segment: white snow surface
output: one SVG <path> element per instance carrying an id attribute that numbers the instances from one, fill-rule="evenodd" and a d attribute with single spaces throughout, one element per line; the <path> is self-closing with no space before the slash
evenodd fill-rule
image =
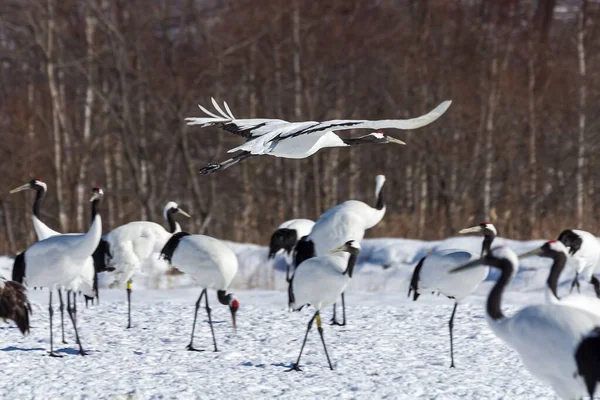
<path id="1" fill-rule="evenodd" d="M 84 348 L 91 353 L 85 357 L 77 355 L 73 331 L 67 314 L 65 320 L 68 344 L 60 344 L 60 317 L 56 295 L 54 321 L 55 349 L 66 357 L 59 359 L 46 356 L 49 348 L 47 290 L 27 291 L 33 305 L 32 332 L 23 338 L 14 324 L 0 324 L 0 392 L 3 398 L 203 398 L 271 398 L 512 399 L 555 399 L 551 389 L 534 378 L 525 370 L 517 354 L 493 335 L 484 318 L 484 303 L 495 276 L 490 276 L 477 292 L 459 305 L 455 320 L 455 369 L 449 369 L 448 320 L 454 303 L 447 298 L 423 294 L 416 303 L 407 299 L 408 282 L 418 258 L 435 248 L 463 248 L 480 252 L 481 238 L 465 237 L 433 242 L 398 239 L 363 240 L 360 261 L 346 300 L 348 325 L 344 327 L 324 326 L 325 337 L 335 370 L 329 371 L 316 326 L 311 332 L 301 361 L 303 372 L 285 372 L 296 359 L 312 309 L 306 308 L 299 312 L 287 312 L 283 257 L 268 262 L 266 247 L 229 243 L 240 260 L 240 271 L 233 285 L 240 304 L 237 320 L 238 332 L 233 332 L 228 308 L 218 303 L 214 290 L 208 293 L 219 352 L 214 352 L 205 310 L 200 307 L 194 345 L 207 352 L 187 352 L 195 302 L 200 292 L 185 275 L 166 276 L 167 265 L 160 261 L 151 261 L 135 279 L 132 300 L 133 329 L 125 329 L 127 316 L 125 289 L 100 289 L 101 303 L 87 309 L 78 302 L 78 327 Z M 521 263 L 538 271 L 520 271 L 505 297 L 505 309 L 509 315 L 525 305 L 544 302 L 543 288 L 550 264 L 549 260 L 533 258 Z M 541 245 L 543 241 L 521 242 L 499 239 L 495 244 L 507 244 L 519 254 Z M 562 276 L 560 290 L 566 292 L 575 271 L 569 268 Z M 11 258 L 1 257 L 0 272 L 10 279 Z M 582 292 L 592 296 L 592 286 L 582 282 Z M 323 313 L 324 323 L 329 321 L 331 312 L 330 308 Z M 101 287 L 113 281 L 106 276 Z"/>

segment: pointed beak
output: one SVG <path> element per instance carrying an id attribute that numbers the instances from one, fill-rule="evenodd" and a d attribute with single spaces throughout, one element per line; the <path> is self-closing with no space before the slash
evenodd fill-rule
<path id="1" fill-rule="evenodd" d="M 406 143 L 400 140 L 390 136 L 388 136 L 388 142 L 391 143 L 395 143 L 401 145 L 406 145 Z"/>
<path id="2" fill-rule="evenodd" d="M 231 308 L 230 308 L 232 319 L 232 325 L 235 332 L 237 333 L 236 319 L 236 315 L 237 309 Z"/>
<path id="3" fill-rule="evenodd" d="M 93 193 L 89 201 L 92 202 L 100 197 L 99 196 L 97 193 Z"/>
<path id="4" fill-rule="evenodd" d="M 522 255 L 518 255 L 518 259 L 522 259 L 534 256 L 538 256 L 542 253 L 542 249 L 541 248 L 537 248 L 537 249 L 531 251 L 523 254 Z"/>
<path id="5" fill-rule="evenodd" d="M 334 254 L 336 253 L 345 251 L 345 245 L 343 245 L 339 247 L 331 250 L 327 253 L 330 254 Z"/>
<path id="6" fill-rule="evenodd" d="M 186 217 L 191 218 L 191 215 L 186 212 L 180 208 L 178 208 L 178 212 Z"/>
<path id="7" fill-rule="evenodd" d="M 483 229 L 479 226 L 473 226 L 475 227 L 466 228 L 459 231 L 459 234 L 478 233 L 480 233 L 482 230 Z"/>
<path id="8" fill-rule="evenodd" d="M 456 273 L 474 268 L 485 265 L 485 261 L 482 257 L 482 259 L 475 260 L 470 262 L 466 264 L 450 270 L 450 273 Z"/>
<path id="9" fill-rule="evenodd" d="M 30 187 L 29 183 L 18 187 L 11 190 L 10 191 L 9 193 L 12 194 L 25 190 L 30 189 Z"/>

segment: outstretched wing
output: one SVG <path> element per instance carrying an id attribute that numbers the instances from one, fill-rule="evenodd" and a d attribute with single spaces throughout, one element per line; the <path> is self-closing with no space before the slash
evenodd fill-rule
<path id="1" fill-rule="evenodd" d="M 199 104 L 200 109 L 209 117 L 201 118 L 186 118 L 187 125 L 216 126 L 227 131 L 244 137 L 249 141 L 268 134 L 270 141 L 278 141 L 285 138 L 303 135 L 350 129 L 400 129 L 404 130 L 415 129 L 428 125 L 444 114 L 451 104 L 451 101 L 444 101 L 434 109 L 425 115 L 410 119 L 378 120 L 334 120 L 322 122 L 311 121 L 301 122 L 290 122 L 278 119 L 236 119 L 225 102 L 224 106 L 227 112 L 221 109 L 215 100 L 211 98 L 212 103 L 219 115 L 212 113 Z"/>

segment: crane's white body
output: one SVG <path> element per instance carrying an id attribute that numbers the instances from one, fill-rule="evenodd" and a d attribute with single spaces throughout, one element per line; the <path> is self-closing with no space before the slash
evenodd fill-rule
<path id="1" fill-rule="evenodd" d="M 589 232 L 581 230 L 571 230 L 583 240 L 580 249 L 573 255 L 569 255 L 569 263 L 575 266 L 578 274 L 582 275 L 584 280 L 588 283 L 590 281 L 594 272 L 600 261 L 600 244 L 596 236 Z"/>
<path id="2" fill-rule="evenodd" d="M 236 119 L 225 102 L 225 113 L 215 101 L 211 99 L 213 105 L 220 115 L 213 114 L 205 108 L 199 105 L 200 109 L 208 116 L 200 118 L 193 117 L 186 119 L 188 125 L 212 126 L 216 124 L 231 132 L 242 136 L 247 139 L 246 143 L 232 149 L 227 152 L 247 151 L 253 155 L 270 155 L 278 157 L 301 159 L 308 157 L 320 149 L 327 147 L 343 147 L 348 146 L 333 132 L 342 130 L 355 129 L 416 129 L 427 125 L 433 122 L 446 112 L 452 101 L 444 101 L 429 113 L 416 118 L 401 120 L 335 120 L 320 122 L 315 121 L 293 122 L 277 119 Z"/>
<path id="3" fill-rule="evenodd" d="M 93 261 L 91 256 L 99 244 L 102 232 L 102 225 L 101 218 L 98 214 L 94 219 L 89 231 L 84 234 L 59 234 L 39 241 L 30 246 L 25 252 L 26 274 L 25 283 L 30 286 L 48 286 L 51 290 L 64 288 L 70 290 L 87 289 L 85 285 L 89 286 L 93 296 L 93 276 L 94 270 Z"/>
<path id="4" fill-rule="evenodd" d="M 320 216 L 313 227 L 308 237 L 314 244 L 315 248 L 315 252 L 317 256 L 325 255 L 331 250 L 340 246 L 350 240 L 354 240 L 360 243 L 364 237 L 366 230 L 372 228 L 382 220 L 385 215 L 386 207 L 384 206 L 380 209 L 374 208 L 361 201 L 352 200 L 348 200 L 330 209 Z M 385 177 L 379 174 L 376 179 L 376 196 L 378 196 L 385 182 Z"/>
<path id="5" fill-rule="evenodd" d="M 448 297 L 453 297 L 457 302 L 473 293 L 481 283 L 488 276 L 489 268 L 485 267 L 452 273 L 449 272 L 458 266 L 479 258 L 479 256 L 466 250 L 450 249 L 436 250 L 426 256 L 423 262 L 419 276 L 418 288 L 419 292 L 426 291 L 438 291 L 442 294 Z"/>
<path id="6" fill-rule="evenodd" d="M 316 257 L 306 260 L 300 264 L 296 270 L 292 284 L 295 301 L 293 307 L 297 309 L 304 305 L 309 304 L 319 310 L 335 302 L 338 297 L 345 291 L 351 279 L 345 272 L 347 267 L 350 255 L 345 252 L 340 252 Z"/>
<path id="7" fill-rule="evenodd" d="M 315 222 L 311 220 L 307 219 L 293 219 L 285 222 L 279 225 L 277 229 L 288 229 L 296 231 L 296 243 L 303 237 L 309 235 L 311 231 L 315 224 Z M 278 254 L 282 252 L 284 253 L 285 260 L 288 265 L 293 265 L 293 249 L 289 254 L 283 249 L 278 250 Z"/>
<path id="8" fill-rule="evenodd" d="M 219 240 L 205 235 L 190 235 L 181 238 L 177 247 L 173 253 L 171 260 L 171 264 L 179 270 L 187 274 L 199 285 L 204 288 L 209 289 L 225 290 L 229 288 L 238 271 L 238 260 L 233 250 Z"/>
<path id="9" fill-rule="evenodd" d="M 494 334 L 518 352 L 526 368 L 537 378 L 551 385 L 560 398 L 567 400 L 577 400 L 583 398 L 587 392 L 583 379 L 579 376 L 575 358 L 575 352 L 583 337 L 600 324 L 600 316 L 596 313 L 592 313 L 580 308 L 571 307 L 558 301 L 547 304 L 529 306 L 524 308 L 512 316 L 495 319 L 486 311 L 486 319 Z M 492 249 L 492 256 L 501 259 L 508 260 L 512 266 L 513 276 L 518 269 L 519 261 L 515 253 L 506 247 Z"/>
<path id="10" fill-rule="evenodd" d="M 103 237 L 110 245 L 112 256 L 111 265 L 115 268 L 114 275 L 116 283 L 122 284 L 130 280 L 136 272 L 140 270 L 143 262 L 152 256 L 160 252 L 166 243 L 172 235 L 160 225 L 156 223 L 147 221 L 134 221 L 116 228 Z"/>

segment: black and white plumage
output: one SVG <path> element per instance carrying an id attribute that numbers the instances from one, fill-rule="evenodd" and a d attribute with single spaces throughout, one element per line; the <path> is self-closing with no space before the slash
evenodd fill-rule
<path id="1" fill-rule="evenodd" d="M 449 322 L 451 368 L 455 368 L 453 353 L 453 335 L 454 319 L 458 304 L 463 299 L 473 293 L 487 276 L 489 271 L 485 268 L 474 269 L 451 275 L 450 270 L 478 257 L 474 254 L 466 250 L 448 249 L 434 251 L 421 259 L 414 269 L 409 288 L 408 295 L 413 294 L 413 301 L 417 300 L 421 292 L 426 290 L 435 291 L 456 301 Z M 488 222 L 484 222 L 479 225 L 461 230 L 459 234 L 478 234 L 483 236 L 481 257 L 489 252 L 493 241 L 497 235 L 497 231 L 494 225 Z"/>
<path id="2" fill-rule="evenodd" d="M 110 246 L 112 257 L 111 265 L 114 269 L 114 282 L 109 286 L 113 288 L 126 283 L 126 289 L 128 304 L 128 323 L 127 328 L 131 328 L 131 296 L 134 276 L 141 268 L 144 262 L 159 254 L 173 233 L 182 231 L 179 225 L 174 219 L 174 215 L 179 214 L 190 217 L 188 213 L 182 210 L 177 203 L 170 201 L 164 207 L 163 214 L 169 225 L 170 232 L 157 223 L 148 221 L 134 221 L 118 227 L 102 237 Z"/>
<path id="3" fill-rule="evenodd" d="M 72 234 L 56 235 L 35 243 L 26 250 L 23 258 L 26 284 L 30 286 L 41 286 L 49 288 L 50 340 L 50 355 L 57 356 L 53 349 L 52 320 L 53 313 L 52 304 L 52 294 L 54 289 L 65 289 L 71 292 L 80 288 L 82 271 L 84 265 L 99 245 L 102 233 L 102 221 L 97 209 L 98 205 L 104 194 L 101 188 L 93 187 L 91 197 L 93 221 L 88 231 L 84 234 Z M 76 309 L 72 308 L 70 292 L 67 296 L 67 310 L 72 321 L 80 354 L 85 355 L 78 333 L 75 316 Z M 75 303 L 75 294 L 72 299 Z"/>
<path id="4" fill-rule="evenodd" d="M 592 284 L 594 288 L 597 297 L 600 298 L 600 282 L 593 274 L 600 260 L 600 244 L 597 239 L 592 233 L 583 230 L 567 229 L 561 232 L 558 238 L 569 250 L 569 262 L 575 263 L 576 274 L 571 287 L 571 292 L 575 286 L 580 291 L 579 277 L 580 273 L 583 277 L 584 281 Z"/>
<path id="5" fill-rule="evenodd" d="M 351 240 L 341 246 L 328 252 L 328 254 L 308 259 L 299 265 L 294 275 L 292 282 L 295 301 L 293 305 L 293 309 L 300 309 L 306 305 L 311 305 L 317 310 L 309 321 L 303 343 L 297 360 L 290 370 L 300 371 L 300 360 L 310 330 L 316 318 L 318 331 L 322 341 L 330 369 L 333 369 L 324 339 L 320 310 L 334 302 L 345 290 L 353 276 L 354 269 L 360 249 L 359 241 Z"/>
<path id="6" fill-rule="evenodd" d="M 97 274 L 103 272 L 112 270 L 107 264 L 107 260 L 111 259 L 110 246 L 102 239 L 91 258 L 87 259 L 83 267 L 80 287 L 78 289 L 82 291 L 86 298 L 86 306 L 89 300 L 95 297 L 99 299 Z M 40 209 L 42 201 L 47 191 L 47 184 L 40 179 L 36 178 L 25 184 L 11 190 L 10 193 L 12 194 L 26 190 L 34 190 L 36 193 L 33 206 L 32 219 L 33 225 L 39 241 L 57 235 L 61 235 L 61 233 L 52 229 L 40 219 Z M 13 269 L 13 280 L 22 283 L 25 275 L 25 271 L 22 257 L 17 256 Z M 59 294 L 62 330 L 64 333 L 64 305 L 62 299 L 62 294 L 59 288 Z M 90 217 L 94 220 L 94 214 Z M 64 337 L 63 332 L 63 342 L 65 342 Z"/>
<path id="7" fill-rule="evenodd" d="M 208 116 L 186 118 L 187 125 L 214 126 L 247 139 L 245 143 L 228 151 L 228 153 L 241 152 L 237 155 L 221 163 L 212 163 L 201 169 L 200 173 L 204 174 L 213 173 L 227 168 L 251 156 L 268 155 L 285 158 L 300 159 L 309 157 L 322 148 L 333 147 L 344 147 L 368 143 L 387 143 L 406 144 L 401 141 L 378 131 L 358 138 L 344 139 L 333 133 L 337 131 L 352 129 L 372 129 L 377 130 L 389 128 L 406 130 L 420 128 L 433 122 L 446 112 L 452 101 L 444 101 L 433 110 L 426 114 L 416 118 L 401 120 L 335 120 L 320 122 L 315 121 L 297 122 L 290 122 L 278 119 L 236 119 L 231 112 L 228 105 L 224 103 L 225 112 L 212 97 L 212 103 L 218 115 L 209 111 L 199 104 L 199 108 Z"/>
<path id="8" fill-rule="evenodd" d="M 268 258 L 273 259 L 278 254 L 283 253 L 287 265 L 286 274 L 286 281 L 288 285 L 292 278 L 294 266 L 294 262 L 293 258 L 297 243 L 304 237 L 309 235 L 314 225 L 314 221 L 307 219 L 294 219 L 282 223 L 275 231 L 272 235 L 270 241 Z M 290 295 L 288 301 L 288 305 L 291 305 L 292 299 Z"/>
<path id="9" fill-rule="evenodd" d="M 187 349 L 191 351 L 199 351 L 193 345 L 194 335 L 198 310 L 204 296 L 205 306 L 213 339 L 214 351 L 218 351 L 211 316 L 211 311 L 208 301 L 207 289 L 216 289 L 219 302 L 229 307 L 232 319 L 233 328 L 236 329 L 236 314 L 239 307 L 239 300 L 228 290 L 238 271 L 238 259 L 234 252 L 227 246 L 217 239 L 202 235 L 194 235 L 184 232 L 180 232 L 172 235 L 160 253 L 161 257 L 182 272 L 189 275 L 193 281 L 203 288 L 195 306 L 195 311 L 191 339 Z"/>
<path id="10" fill-rule="evenodd" d="M 29 317 L 32 312 L 31 305 L 27 297 L 25 287 L 17 282 L 5 280 L 4 278 L 0 278 L 0 318 L 5 321 L 10 320 L 14 321 L 21 332 L 24 335 L 28 333 L 30 329 L 30 321 Z"/>
<path id="11" fill-rule="evenodd" d="M 488 296 L 486 307 L 486 317 L 488 324 L 496 336 L 517 351 L 526 368 L 536 377 L 551 386 L 561 399 L 580 399 L 588 392 L 583 377 L 579 372 L 576 356 L 579 347 L 587 336 L 600 324 L 600 318 L 597 313 L 556 302 L 525 307 L 514 315 L 509 317 L 504 314 L 501 307 L 503 293 L 520 266 L 517 255 L 507 247 L 500 247 L 494 249 L 482 258 L 471 262 L 455 269 L 454 272 L 464 271 L 486 265 L 500 270 L 500 277 Z M 518 257 L 521 258 L 542 254 L 539 249 Z"/>
<path id="12" fill-rule="evenodd" d="M 308 236 L 297 247 L 295 254 L 295 265 L 299 266 L 300 262 L 314 256 L 326 255 L 332 249 L 337 248 L 350 240 L 361 241 L 364 237 L 366 230 L 371 229 L 382 220 L 386 212 L 384 197 L 384 187 L 386 179 L 384 175 L 377 175 L 375 189 L 375 206 L 372 207 L 361 201 L 349 200 L 331 208 L 319 217 Z M 336 320 L 335 303 L 332 324 L 346 325 L 345 306 L 345 300 L 342 293 L 342 302 L 343 320 L 341 324 Z"/>

